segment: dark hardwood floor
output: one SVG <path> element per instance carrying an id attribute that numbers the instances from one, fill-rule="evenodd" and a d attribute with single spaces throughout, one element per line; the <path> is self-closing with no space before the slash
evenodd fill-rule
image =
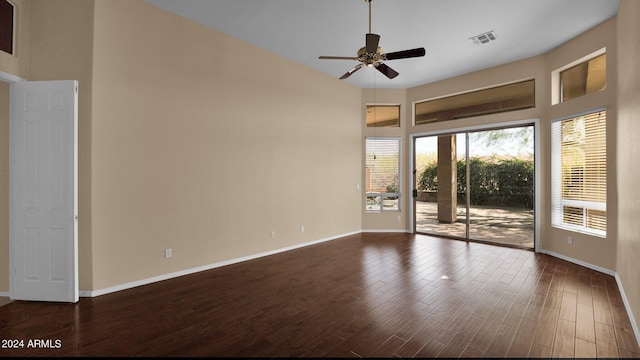
<path id="1" fill-rule="evenodd" d="M 0 338 L 24 340 L 24 347 L 19 349 L 0 348 L 0 356 L 196 356 L 219 357 L 613 357 L 640 357 L 640 352 L 614 278 L 562 260 L 529 251 L 411 234 L 358 234 L 333 241 L 93 298 L 83 298 L 76 304 L 57 304 L 15 301 L 0 308 Z M 50 340 L 45 348 L 28 348 L 28 342 L 35 339 Z"/>

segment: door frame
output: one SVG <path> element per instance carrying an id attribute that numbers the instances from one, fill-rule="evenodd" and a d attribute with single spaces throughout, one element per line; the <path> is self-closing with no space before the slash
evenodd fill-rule
<path id="1" fill-rule="evenodd" d="M 540 223 L 539 217 L 540 203 L 539 195 L 541 186 L 539 145 L 540 137 L 539 117 L 533 119 L 529 119 L 492 123 L 439 130 L 415 133 L 409 134 L 410 139 L 409 143 L 410 165 L 408 170 L 411 181 L 411 190 L 417 190 L 415 187 L 417 177 L 416 166 L 415 142 L 417 138 L 442 135 L 489 130 L 504 127 L 513 127 L 529 125 L 533 124 L 534 130 L 534 223 L 534 252 L 540 252 L 539 245 Z M 409 214 L 410 227 L 413 234 L 416 234 L 416 198 L 413 196 L 409 202 Z"/>
<path id="2" fill-rule="evenodd" d="M 9 290 L 6 292 L 0 292 L 0 296 L 12 297 L 11 288 L 12 290 L 12 274 L 10 266 L 12 262 L 11 255 L 10 242 L 10 237 L 8 237 L 7 240 L 8 257 L 9 261 L 7 265 L 9 285 Z M 1 71 L 0 72 L 0 82 L 6 83 L 8 85 L 14 82 L 26 81 L 26 79 Z M 7 121 L 11 122 L 10 121 L 9 114 L 9 107 L 6 108 L 7 117 Z M 10 175 L 11 167 L 7 166 L 9 173 L 8 175 L 10 180 L 11 173 Z M 10 91 L 8 95 L 8 104 L 10 104 Z M 8 190 L 7 196 L 10 196 L 10 186 Z M 10 218 L 10 208 L 7 214 Z M 9 227 L 10 225 L 10 221 L 8 221 Z M 10 137 L 10 134 L 7 135 Z M 10 161 L 10 157 L 8 160 Z"/>

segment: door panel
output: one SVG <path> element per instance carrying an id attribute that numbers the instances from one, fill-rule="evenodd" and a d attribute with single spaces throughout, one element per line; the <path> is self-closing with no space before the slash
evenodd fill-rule
<path id="1" fill-rule="evenodd" d="M 466 225 L 465 186 L 458 182 L 459 172 L 464 170 L 466 163 L 466 142 L 464 133 L 415 138 L 416 162 L 417 168 L 415 185 L 418 190 L 415 205 L 416 232 L 425 233 L 447 237 L 466 238 Z"/>
<path id="2" fill-rule="evenodd" d="M 533 160 L 534 152 L 533 125 L 515 128 L 495 129 L 469 133 L 469 155 L 472 160 L 470 168 L 470 190 L 471 198 L 469 214 L 470 218 L 470 239 L 528 248 L 534 248 L 534 224 L 533 220 L 534 198 L 534 177 Z"/>
<path id="3" fill-rule="evenodd" d="M 78 302 L 77 241 L 77 81 L 72 81 L 12 82 L 10 89 L 10 244 L 11 298 L 21 300 Z"/>

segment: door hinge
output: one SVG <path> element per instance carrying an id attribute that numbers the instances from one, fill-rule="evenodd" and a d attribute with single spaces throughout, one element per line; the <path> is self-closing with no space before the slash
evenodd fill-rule
<path id="1" fill-rule="evenodd" d="M 417 198 L 418 196 L 418 191 L 417 189 L 413 189 L 412 194 L 413 198 Z"/>

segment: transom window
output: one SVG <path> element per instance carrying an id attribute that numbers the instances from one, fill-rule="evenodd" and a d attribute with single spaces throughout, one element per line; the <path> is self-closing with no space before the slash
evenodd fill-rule
<path id="1" fill-rule="evenodd" d="M 606 88 L 606 53 L 605 53 L 560 72 L 561 98 L 562 102 L 585 95 L 602 90 Z"/>
<path id="2" fill-rule="evenodd" d="M 510 84 L 497 86 L 486 89 L 419 102 L 415 104 L 415 125 L 493 114 L 530 108 L 535 107 L 535 79 Z"/>
<path id="3" fill-rule="evenodd" d="M 366 127 L 400 127 L 400 105 L 366 105 Z"/>

